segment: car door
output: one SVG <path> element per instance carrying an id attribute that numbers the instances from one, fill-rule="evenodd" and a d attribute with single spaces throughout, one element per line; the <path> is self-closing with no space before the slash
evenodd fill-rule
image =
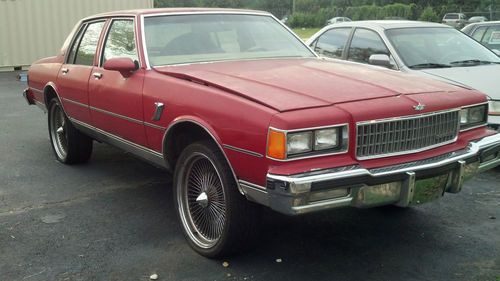
<path id="1" fill-rule="evenodd" d="M 139 69 L 127 75 L 124 75 L 117 71 L 107 70 L 102 67 L 107 60 L 114 58 L 129 58 L 139 64 L 139 58 L 137 48 L 137 41 L 135 29 L 135 18 L 114 18 L 109 23 L 106 34 L 103 40 L 101 54 L 98 65 L 92 69 L 92 75 L 89 82 L 89 101 L 92 124 L 96 127 L 110 134 L 119 140 L 121 138 L 142 146 L 146 145 L 145 131 L 143 121 L 142 96 L 142 90 L 144 79 L 144 69 Z"/>
<path id="2" fill-rule="evenodd" d="M 323 57 L 338 59 L 343 59 L 343 54 L 352 30 L 352 27 L 344 27 L 342 28 L 333 28 L 327 31 L 322 34 L 312 43 L 310 47 L 319 55 Z"/>
<path id="3" fill-rule="evenodd" d="M 83 23 L 77 33 L 76 32 L 70 48 L 63 64 L 59 72 L 57 80 L 57 90 L 66 113 L 71 117 L 86 123 L 91 123 L 90 112 L 88 106 L 89 102 L 88 91 L 88 83 L 91 72 L 93 68 L 97 47 L 105 22 L 105 20 L 100 20 L 96 21 Z"/>

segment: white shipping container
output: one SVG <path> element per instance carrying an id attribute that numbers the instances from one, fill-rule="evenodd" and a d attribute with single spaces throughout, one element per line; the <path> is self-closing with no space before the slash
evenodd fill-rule
<path id="1" fill-rule="evenodd" d="M 13 70 L 13 67 L 28 66 L 33 62 L 41 58 L 56 55 L 70 31 L 79 20 L 88 16 L 109 11 L 135 9 L 153 8 L 153 0 L 0 0 L 0 70 Z"/>

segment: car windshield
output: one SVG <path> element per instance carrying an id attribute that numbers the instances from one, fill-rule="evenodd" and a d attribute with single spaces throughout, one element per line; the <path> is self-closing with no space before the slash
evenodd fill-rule
<path id="1" fill-rule="evenodd" d="M 198 14 L 196 15 L 177 15 L 145 17 L 144 22 L 144 31 L 147 54 L 151 66 L 230 60 L 270 58 L 303 57 L 311 57 L 315 56 L 306 46 L 289 31 L 271 17 L 266 15 L 226 14 Z"/>
<path id="2" fill-rule="evenodd" d="M 479 43 L 455 29 L 438 27 L 434 28 L 425 28 L 404 28 L 387 30 L 386 34 L 389 40 L 403 61 L 405 65 L 413 69 L 455 67 L 473 66 L 485 64 L 496 64 L 500 63 L 500 58 Z"/>

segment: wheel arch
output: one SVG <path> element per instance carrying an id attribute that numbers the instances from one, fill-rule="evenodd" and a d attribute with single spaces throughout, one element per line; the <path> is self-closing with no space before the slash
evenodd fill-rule
<path id="1" fill-rule="evenodd" d="M 52 98 L 56 98 L 58 99 L 65 114 L 67 115 L 67 114 L 59 94 L 57 90 L 57 86 L 52 82 L 48 82 L 45 86 L 43 91 L 44 97 L 44 102 L 47 110 L 49 110 L 50 101 Z"/>
<path id="2" fill-rule="evenodd" d="M 237 176 L 222 146 L 222 142 L 220 138 L 213 128 L 209 124 L 198 118 L 185 116 L 186 117 L 181 117 L 174 120 L 167 129 L 164 135 L 162 148 L 165 160 L 173 172 L 177 159 L 184 148 L 191 143 L 201 140 L 209 140 L 216 144 L 230 168 L 232 174 L 234 178 L 235 182 L 240 190 Z"/>

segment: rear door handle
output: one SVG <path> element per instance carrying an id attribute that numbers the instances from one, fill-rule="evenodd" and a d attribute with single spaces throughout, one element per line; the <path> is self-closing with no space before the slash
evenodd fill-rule
<path id="1" fill-rule="evenodd" d="M 102 78 L 103 74 L 102 76 L 102 73 L 95 72 L 94 74 L 93 72 L 93 76 L 96 77 L 94 78 L 98 80 Z"/>
<path id="2" fill-rule="evenodd" d="M 69 71 L 69 69 L 67 68 L 62 68 L 61 70 L 62 74 L 67 74 Z"/>

